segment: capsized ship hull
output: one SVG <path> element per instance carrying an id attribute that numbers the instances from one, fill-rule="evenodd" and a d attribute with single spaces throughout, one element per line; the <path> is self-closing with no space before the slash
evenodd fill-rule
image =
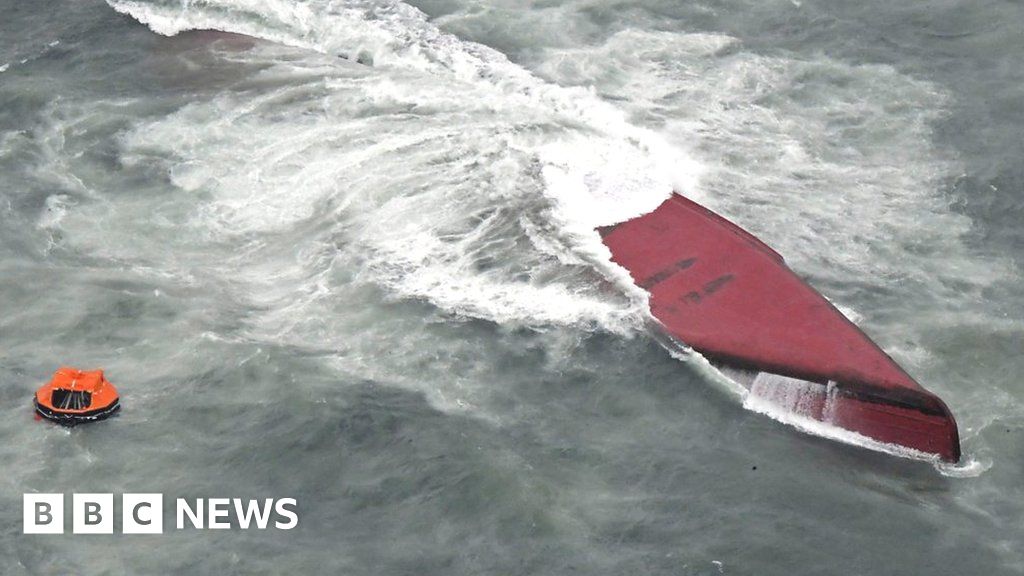
<path id="1" fill-rule="evenodd" d="M 628 270 L 636 284 L 650 293 L 650 311 L 666 335 L 703 355 L 757 397 L 794 414 L 852 431 L 878 442 L 900 446 L 955 462 L 961 457 L 956 421 L 942 400 L 919 385 L 851 321 L 787 267 L 782 257 L 749 233 L 707 209 L 675 193 L 653 212 L 599 231 L 615 262 Z"/>

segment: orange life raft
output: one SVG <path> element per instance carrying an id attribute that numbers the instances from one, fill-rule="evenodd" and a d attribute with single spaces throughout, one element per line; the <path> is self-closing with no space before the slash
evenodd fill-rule
<path id="1" fill-rule="evenodd" d="M 67 425 L 73 425 L 77 423 L 102 420 L 114 414 L 120 408 L 118 391 L 105 377 L 102 370 L 84 371 L 68 367 L 58 369 L 51 380 L 36 392 L 34 400 L 36 412 L 43 417 Z"/>

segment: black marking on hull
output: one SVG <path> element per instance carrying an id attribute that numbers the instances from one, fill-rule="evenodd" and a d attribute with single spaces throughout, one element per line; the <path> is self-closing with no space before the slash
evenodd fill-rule
<path id="1" fill-rule="evenodd" d="M 726 274 L 707 283 L 703 288 L 703 292 L 705 296 L 713 294 L 719 290 L 734 279 L 733 274 Z"/>
<path id="2" fill-rule="evenodd" d="M 690 258 L 681 260 L 670 266 L 652 275 L 638 284 L 642 288 L 649 291 L 655 286 L 671 277 L 678 272 L 686 269 L 690 267 L 696 262 L 696 258 Z"/>
<path id="3" fill-rule="evenodd" d="M 730 274 L 726 274 L 704 284 L 700 291 L 692 291 L 685 294 L 678 300 L 690 303 L 700 303 L 702 299 L 712 295 L 729 283 L 734 279 L 734 275 Z"/>

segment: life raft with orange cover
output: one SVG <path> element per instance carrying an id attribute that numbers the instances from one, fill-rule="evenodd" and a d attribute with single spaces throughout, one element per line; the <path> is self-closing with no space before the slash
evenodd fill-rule
<path id="1" fill-rule="evenodd" d="M 120 409 L 119 395 L 115 387 L 106 379 L 102 370 L 84 371 L 69 367 L 63 367 L 58 369 L 51 380 L 37 391 L 34 398 L 35 410 L 41 417 L 66 425 L 102 420 L 116 413 Z"/>

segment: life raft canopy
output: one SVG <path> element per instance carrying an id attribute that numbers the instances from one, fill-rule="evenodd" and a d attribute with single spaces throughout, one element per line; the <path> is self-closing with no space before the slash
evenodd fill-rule
<path id="1" fill-rule="evenodd" d="M 102 420 L 116 413 L 120 409 L 119 395 L 115 387 L 105 377 L 102 369 L 85 371 L 69 367 L 62 367 L 56 371 L 51 380 L 36 392 L 34 399 L 36 413 L 45 418 L 66 425 Z"/>

